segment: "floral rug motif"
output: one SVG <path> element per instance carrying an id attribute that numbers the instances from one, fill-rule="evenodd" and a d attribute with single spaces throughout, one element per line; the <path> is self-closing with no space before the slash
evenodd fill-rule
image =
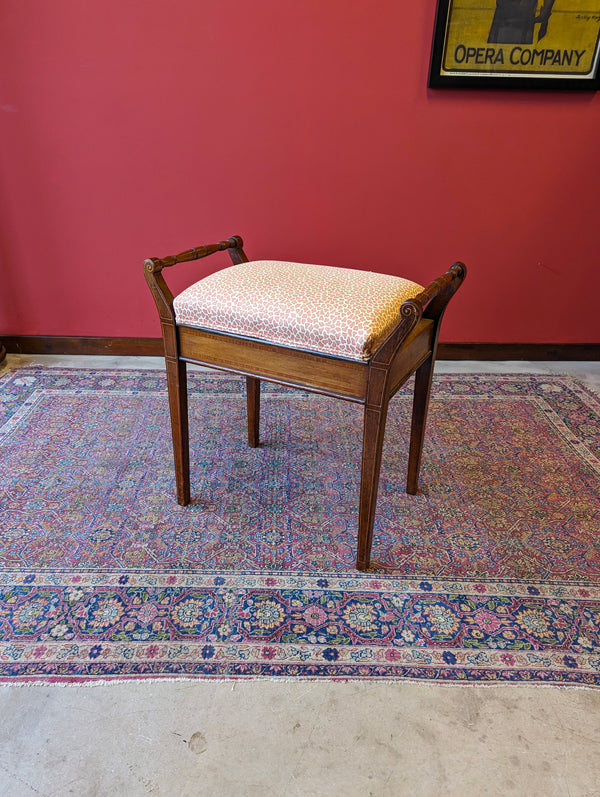
<path id="1" fill-rule="evenodd" d="M 407 496 L 404 490 L 411 394 L 409 384 L 391 402 L 386 435 L 370 573 L 354 570 L 361 442 L 361 410 L 356 405 L 264 383 L 259 450 L 246 446 L 244 380 L 235 376 L 196 371 L 189 374 L 193 502 L 182 508 L 175 501 L 166 385 L 163 372 L 28 368 L 6 373 L 0 381 L 0 682 L 71 681 L 137 677 L 264 677 L 506 682 L 600 685 L 600 398 L 572 378 L 531 375 L 442 375 L 435 378 L 418 496 Z"/>

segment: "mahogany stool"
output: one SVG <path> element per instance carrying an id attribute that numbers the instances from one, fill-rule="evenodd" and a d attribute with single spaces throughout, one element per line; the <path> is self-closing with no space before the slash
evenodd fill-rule
<path id="1" fill-rule="evenodd" d="M 249 261 L 243 250 L 242 238 L 235 236 L 215 244 L 191 249 L 174 256 L 144 261 L 145 276 L 158 308 L 164 344 L 178 503 L 185 506 L 190 500 L 189 446 L 186 363 L 193 363 L 245 375 L 247 388 L 248 440 L 250 447 L 259 446 L 260 380 L 270 381 L 350 401 L 364 406 L 364 418 L 356 568 L 365 571 L 369 566 L 383 441 L 389 400 L 416 371 L 406 492 L 416 494 L 433 369 L 441 320 L 446 307 L 466 276 L 466 267 L 459 262 L 425 288 L 406 279 L 367 271 L 278 261 Z M 203 257 L 227 249 L 233 265 L 209 275 L 174 297 L 163 278 L 162 269 Z"/>

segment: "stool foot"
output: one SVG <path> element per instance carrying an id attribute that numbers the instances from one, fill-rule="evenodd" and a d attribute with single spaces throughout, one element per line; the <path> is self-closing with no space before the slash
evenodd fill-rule
<path id="1" fill-rule="evenodd" d="M 434 362 L 432 355 L 416 370 L 414 391 L 409 456 L 406 492 L 411 495 L 417 495 L 420 467 L 425 432 Z"/>
<path id="2" fill-rule="evenodd" d="M 178 504 L 184 506 L 190 503 L 189 441 L 188 414 L 186 362 L 168 358 L 166 362 L 167 379 L 173 444 L 177 497 Z"/>
<path id="3" fill-rule="evenodd" d="M 387 400 L 377 406 L 366 406 L 364 416 L 363 446 L 361 476 L 357 555 L 356 566 L 358 570 L 366 571 L 369 566 L 379 479 L 382 452 L 387 414 Z"/>
<path id="4" fill-rule="evenodd" d="M 260 379 L 248 376 L 246 378 L 247 402 L 248 428 L 248 442 L 250 446 L 254 448 L 259 446 L 260 408 Z"/>

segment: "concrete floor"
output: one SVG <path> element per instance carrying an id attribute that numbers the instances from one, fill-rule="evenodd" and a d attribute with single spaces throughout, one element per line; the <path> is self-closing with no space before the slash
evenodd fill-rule
<path id="1" fill-rule="evenodd" d="M 469 687 L 416 684 L 353 683 L 164 681 L 75 687 L 5 687 L 0 689 L 0 795 L 59 797 L 63 795 L 109 796 L 286 795 L 305 797 L 349 797 L 403 795 L 427 797 L 497 795 L 594 797 L 600 794 L 600 690 L 515 686 Z M 439 361 L 437 372 L 503 372 L 572 373 L 600 393 L 600 363 L 495 363 Z M 155 358 L 9 357 L 5 367 L 35 364 L 89 367 L 163 367 Z"/>

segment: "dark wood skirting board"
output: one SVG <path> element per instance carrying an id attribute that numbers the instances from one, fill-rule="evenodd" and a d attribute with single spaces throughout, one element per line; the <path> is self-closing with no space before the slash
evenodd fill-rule
<path id="1" fill-rule="evenodd" d="M 2 339 L 8 353 L 29 354 L 103 355 L 114 356 L 164 356 L 162 338 L 99 337 L 34 336 L 6 336 Z"/>
<path id="2" fill-rule="evenodd" d="M 2 355 L 2 342 L 8 353 L 128 356 L 163 356 L 162 338 L 65 337 L 61 336 L 4 336 L 0 345 L 0 362 Z M 600 361 L 600 343 L 446 343 L 440 342 L 436 359 L 451 360 L 478 360 L 589 361 Z"/>
<path id="3" fill-rule="evenodd" d="M 600 343 L 485 343 L 439 343 L 437 359 L 454 360 L 508 361 L 513 360 L 544 361 L 600 361 Z"/>

